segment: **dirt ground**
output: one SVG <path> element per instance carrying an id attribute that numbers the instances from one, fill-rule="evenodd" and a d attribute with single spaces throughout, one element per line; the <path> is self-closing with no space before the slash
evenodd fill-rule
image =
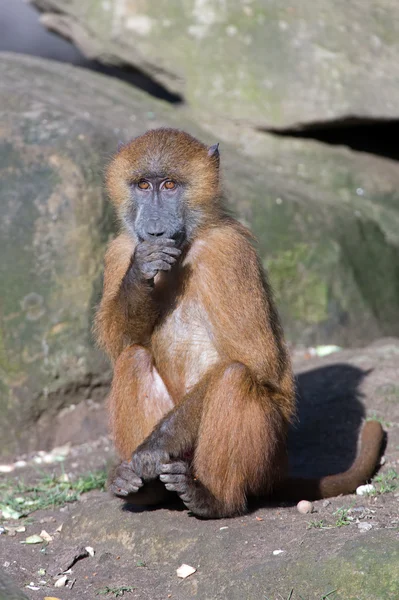
<path id="1" fill-rule="evenodd" d="M 346 469 L 355 455 L 359 429 L 365 417 L 378 418 L 387 433 L 387 443 L 380 470 L 374 479 L 374 491 L 366 496 L 352 495 L 315 502 L 313 514 L 300 514 L 295 505 L 272 505 L 259 502 L 247 516 L 225 520 L 202 521 L 192 517 L 179 503 L 152 510 L 133 509 L 99 488 L 80 495 L 78 500 L 64 504 L 56 500 L 54 505 L 14 519 L 4 510 L 5 504 L 26 510 L 26 498 L 32 498 L 29 486 L 42 485 L 42 503 L 49 499 L 59 481 L 64 487 L 86 478 L 88 473 L 103 473 L 113 459 L 112 448 L 107 437 L 85 444 L 17 458 L 26 462 L 9 464 L 10 473 L 1 473 L 0 500 L 3 516 L 0 526 L 0 568 L 32 599 L 56 598 L 66 600 L 122 597 L 149 600 L 198 598 L 202 600 L 220 599 L 305 600 L 398 600 L 399 590 L 399 341 L 388 339 L 364 349 L 338 352 L 324 358 L 309 358 L 307 351 L 296 351 L 294 357 L 298 380 L 299 418 L 290 435 L 291 472 L 298 475 L 319 475 Z M 184 562 L 197 570 L 185 579 L 178 578 L 176 571 Z M 55 587 L 56 582 L 66 574 L 66 586 Z M 35 535 L 41 536 L 37 543 L 24 543 Z M 101 488 L 103 481 L 100 476 L 94 487 Z"/>

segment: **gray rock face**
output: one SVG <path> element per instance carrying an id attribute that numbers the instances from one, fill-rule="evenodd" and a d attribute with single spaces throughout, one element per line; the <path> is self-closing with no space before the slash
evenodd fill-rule
<path id="1" fill-rule="evenodd" d="M 229 205 L 258 238 L 260 257 L 269 271 L 289 341 L 307 344 L 328 343 L 359 345 L 383 335 L 399 335 L 399 256 L 398 173 L 396 163 L 340 148 L 331 149 L 318 143 L 283 140 L 205 116 L 199 128 L 189 110 L 173 108 L 113 79 L 52 62 L 4 54 L 0 61 L 0 118 L 1 221 L 0 396 L 0 447 L 3 454 L 66 442 L 68 430 L 55 417 L 59 410 L 82 401 L 103 399 L 108 381 L 101 356 L 95 351 L 90 333 L 92 313 L 100 292 L 102 263 L 106 242 L 115 229 L 114 218 L 103 193 L 102 170 L 119 139 L 124 141 L 152 127 L 166 126 L 181 127 L 209 144 L 221 140 L 223 181 Z M 89 433 L 84 409 L 73 417 L 82 424 L 82 436 L 73 440 L 82 442 Z M 102 432 L 101 418 L 95 431 Z"/>
<path id="2" fill-rule="evenodd" d="M 103 250 L 113 227 L 113 219 L 101 187 L 101 174 L 104 152 L 111 152 L 116 137 L 105 128 L 99 131 L 73 107 L 73 99 L 64 97 L 61 89 L 53 87 L 51 73 L 44 74 L 16 64 L 2 63 L 0 106 L 2 127 L 0 133 L 0 173 L 2 184 L 0 192 L 1 222 L 0 248 L 1 310 L 0 374 L 1 402 L 1 447 L 10 451 L 29 448 L 31 434 L 27 427 L 52 405 L 54 391 L 75 386 L 75 390 L 69 390 L 70 400 L 79 396 L 79 386 L 89 395 L 94 376 L 101 371 L 101 359 L 93 347 L 90 333 L 92 312 L 100 290 Z"/>
<path id="3" fill-rule="evenodd" d="M 395 0 L 381 0 L 365 10 L 363 0 L 345 1 L 319 0 L 316 5 L 310 0 L 300 0 L 294 3 L 287 0 L 258 0 L 219 2 L 211 0 L 189 0 L 183 5 L 169 0 L 134 2 L 105 2 L 89 3 L 76 0 L 30 0 L 46 13 L 41 20 L 48 27 L 73 40 L 87 56 L 105 62 L 126 64 L 137 67 L 173 91 L 182 93 L 191 106 L 268 127 L 290 127 L 308 123 L 356 116 L 360 118 L 398 118 L 399 91 L 396 82 L 399 75 L 399 8 Z"/>

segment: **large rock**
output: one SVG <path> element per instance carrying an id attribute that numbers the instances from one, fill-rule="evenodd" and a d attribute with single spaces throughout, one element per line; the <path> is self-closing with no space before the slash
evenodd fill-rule
<path id="1" fill-rule="evenodd" d="M 46 13 L 42 20 L 45 25 L 71 39 L 90 58 L 137 67 L 173 91 L 182 93 L 191 106 L 269 127 L 291 127 L 307 123 L 352 117 L 363 118 L 398 118 L 399 34 L 399 8 L 395 0 L 381 0 L 365 11 L 362 0 L 344 1 L 319 0 L 316 4 L 310 0 L 258 0 L 219 2 L 211 0 L 189 0 L 183 4 L 169 1 L 83 2 L 79 0 L 30 0 Z"/>
<path id="2" fill-rule="evenodd" d="M 96 129 L 87 118 L 81 118 L 72 97 L 67 97 L 50 73 L 42 75 L 32 67 L 3 62 L 1 68 L 0 115 L 0 173 L 2 184 L 0 192 L 1 222 L 0 250 L 1 308 L 0 374 L 1 450 L 9 452 L 27 449 L 38 442 L 29 424 L 39 420 L 49 407 L 51 411 L 75 400 L 91 396 L 91 389 L 100 385 L 101 360 L 94 350 L 90 334 L 92 312 L 99 290 L 104 246 L 112 230 L 112 217 L 101 184 L 102 154 L 111 151 L 117 139 L 110 128 Z M 62 389 L 64 393 L 55 400 L 54 393 Z"/>
<path id="3" fill-rule="evenodd" d="M 261 260 L 269 268 L 289 340 L 303 344 L 332 343 L 358 345 L 382 335 L 399 335 L 399 175 L 395 163 L 340 148 L 330 149 L 314 142 L 294 143 L 241 128 L 237 129 L 227 121 L 204 119 L 199 128 L 189 111 L 173 108 L 113 79 L 61 64 L 9 54 L 0 58 L 0 129 L 1 175 L 0 207 L 2 212 L 1 261 L 1 305 L 0 381 L 1 381 L 0 409 L 1 417 L 0 447 L 2 452 L 51 446 L 54 442 L 83 441 L 78 437 L 91 435 L 85 411 L 66 414 L 81 426 L 75 441 L 64 421 L 54 418 L 60 409 L 82 401 L 104 397 L 108 379 L 101 358 L 94 349 L 90 333 L 92 312 L 99 295 L 105 243 L 114 230 L 113 217 L 102 191 L 102 168 L 117 144 L 150 128 L 163 125 L 182 127 L 208 143 L 215 143 L 217 135 L 223 142 L 222 163 L 227 198 L 240 219 L 253 229 L 259 239 Z M 101 419 L 96 419 L 96 435 L 104 431 Z"/>

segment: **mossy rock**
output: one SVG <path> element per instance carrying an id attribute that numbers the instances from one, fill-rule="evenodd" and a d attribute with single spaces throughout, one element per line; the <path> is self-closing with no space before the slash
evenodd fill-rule
<path id="1" fill-rule="evenodd" d="M 260 255 L 270 274 L 289 341 L 306 344 L 331 343 L 358 345 L 384 335 L 399 335 L 398 175 L 395 163 L 340 148 L 332 149 L 310 141 L 294 143 L 204 118 L 199 126 L 190 110 L 173 108 L 119 81 L 67 65 L 15 55 L 0 55 L 0 114 L 1 230 L 0 385 L 0 449 L 8 453 L 52 445 L 53 436 L 43 436 L 42 419 L 47 414 L 47 428 L 51 430 L 51 416 L 67 405 L 90 397 L 100 385 L 106 390 L 103 358 L 96 352 L 90 331 L 94 307 L 99 298 L 104 247 L 115 230 L 114 218 L 103 191 L 103 168 L 120 140 L 125 141 L 153 126 L 181 127 L 206 142 L 222 141 L 222 170 L 228 204 L 258 237 Z"/>
<path id="2" fill-rule="evenodd" d="M 258 0 L 219 2 L 211 0 L 188 0 L 183 3 L 169 0 L 133 2 L 82 2 L 78 0 L 33 0 L 33 4 L 46 12 L 41 21 L 51 29 L 71 38 L 86 55 L 104 62 L 135 66 L 174 92 L 181 93 L 191 107 L 268 127 L 290 127 L 315 122 L 346 118 L 398 118 L 399 92 L 396 82 L 399 75 L 399 8 L 395 0 L 381 0 L 365 11 L 362 0 L 344 1 L 319 0 L 316 4 L 310 0 Z"/>

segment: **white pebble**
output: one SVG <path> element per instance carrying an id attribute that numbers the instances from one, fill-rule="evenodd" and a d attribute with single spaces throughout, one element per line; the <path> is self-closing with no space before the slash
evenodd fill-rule
<path id="1" fill-rule="evenodd" d="M 27 462 L 24 460 L 19 460 L 15 462 L 14 465 L 15 468 L 23 468 L 27 466 Z"/>
<path id="2" fill-rule="evenodd" d="M 180 578 L 184 579 L 196 572 L 196 568 L 190 566 L 186 564 L 182 564 L 176 571 L 177 576 Z"/>
<path id="3" fill-rule="evenodd" d="M 14 470 L 14 466 L 12 465 L 0 465 L 0 473 L 9 473 L 13 471 Z"/>
<path id="4" fill-rule="evenodd" d="M 68 576 L 64 575 L 55 582 L 54 586 L 57 588 L 65 587 L 65 586 L 67 582 L 67 577 Z"/>
<path id="5" fill-rule="evenodd" d="M 362 485 L 357 488 L 356 490 L 356 494 L 361 496 L 364 495 L 371 493 L 375 491 L 375 487 L 371 484 L 365 484 L 367 485 Z"/>
<path id="6" fill-rule="evenodd" d="M 88 546 L 89 547 L 85 547 L 85 549 L 88 553 L 90 557 L 94 557 L 95 553 L 94 549 L 92 547 Z"/>
<path id="7" fill-rule="evenodd" d="M 280 554 L 284 553 L 284 550 L 278 549 L 279 550 L 274 550 L 273 553 L 274 556 L 280 555 Z"/>
<path id="8" fill-rule="evenodd" d="M 313 512 L 313 504 L 309 501 L 305 500 L 301 500 L 303 501 L 298 502 L 297 507 L 298 512 L 302 514 L 309 514 Z"/>

